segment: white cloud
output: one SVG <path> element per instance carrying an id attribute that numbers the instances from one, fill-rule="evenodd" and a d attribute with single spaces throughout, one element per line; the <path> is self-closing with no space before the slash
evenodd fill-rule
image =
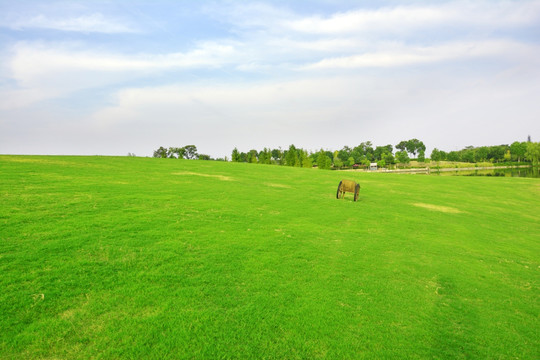
<path id="1" fill-rule="evenodd" d="M 362 32 L 368 35 L 377 34 L 382 32 L 399 33 L 407 33 L 411 30 L 429 27 L 437 27 L 462 25 L 500 28 L 507 27 L 532 25 L 537 24 L 540 19 L 540 2 L 536 1 L 510 2 L 497 2 L 481 1 L 472 3 L 459 1 L 442 4 L 423 6 L 408 6 L 386 7 L 374 10 L 354 10 L 333 14 L 327 17 L 317 15 L 305 17 L 299 17 L 283 21 L 282 26 L 291 30 L 311 34 L 345 34 Z"/>
<path id="2" fill-rule="evenodd" d="M 18 19 L 3 25 L 17 30 L 21 30 L 34 28 L 43 29 L 49 29 L 73 32 L 96 33 L 128 33 L 137 32 L 136 28 L 117 18 L 109 18 L 100 13 L 91 14 L 69 17 L 52 17 L 42 14 Z"/>
<path id="3" fill-rule="evenodd" d="M 151 76 L 153 74 L 180 69 L 217 68 L 237 61 L 238 55 L 233 44 L 223 44 L 212 42 L 202 42 L 189 52 L 181 53 L 128 55 L 85 50 L 72 46 L 37 43 L 18 43 L 11 49 L 11 56 L 5 59 L 4 68 L 5 76 L 17 82 L 17 88 L 2 91 L 3 96 L 0 102 L 0 108 L 11 108 L 23 106 L 39 101 L 63 96 L 72 92 L 84 89 L 109 85 L 129 80 Z"/>
<path id="4" fill-rule="evenodd" d="M 217 67 L 231 61 L 235 53 L 234 46 L 212 42 L 204 42 L 197 45 L 193 50 L 183 53 L 179 52 L 163 54 L 142 54 L 134 55 L 100 52 L 93 50 L 87 50 L 73 49 L 69 47 L 39 44 L 21 43 L 15 46 L 13 51 L 14 55 L 11 61 L 11 68 L 16 79 L 30 78 L 55 71 L 78 70 L 101 71 L 139 71 L 195 67 Z"/>
<path id="5" fill-rule="evenodd" d="M 465 146 L 484 141 L 487 145 L 494 141 L 508 142 L 525 137 L 527 132 L 538 128 L 535 117 L 538 109 L 535 98 L 540 72 L 522 69 L 506 73 L 457 77 L 452 74 L 428 72 L 420 76 L 413 73 L 394 74 L 385 78 L 375 75 L 355 75 L 328 77 L 315 77 L 284 81 L 270 81 L 247 84 L 216 83 L 204 85 L 190 84 L 126 89 L 117 93 L 111 105 L 94 113 L 85 127 L 101 133 L 115 133 L 121 129 L 144 143 L 153 140 L 152 146 L 167 146 L 196 143 L 201 152 L 223 157 L 235 146 L 244 151 L 254 148 L 286 146 L 292 143 L 313 150 L 323 147 L 337 149 L 346 144 L 354 145 L 370 139 L 378 145 L 395 144 L 404 139 L 415 137 L 423 139 L 431 146 L 447 149 L 451 146 Z M 497 140 L 492 140 L 495 132 L 499 134 Z"/>
<path id="6" fill-rule="evenodd" d="M 367 67 L 391 67 L 422 64 L 453 60 L 461 61 L 485 57 L 501 59 L 516 59 L 520 62 L 524 59 L 537 59 L 540 54 L 540 47 L 535 45 L 519 43 L 514 41 L 496 40 L 498 41 L 470 42 L 459 42 L 422 47 L 414 46 L 407 46 L 403 44 L 388 44 L 379 51 L 341 57 L 326 58 L 302 68 L 310 70 L 336 68 L 349 69 Z M 526 62 L 531 60 L 524 60 Z"/>
<path id="7" fill-rule="evenodd" d="M 0 49 L 0 120 L 5 152 L 13 133 L 25 136 L 24 128 L 41 121 L 52 124 L 42 132 L 53 131 L 61 116 L 68 144 L 86 143 L 90 153 L 110 153 L 103 144 L 110 140 L 110 149 L 122 149 L 122 141 L 150 146 L 196 143 L 202 152 L 219 155 L 236 145 L 244 149 L 294 144 L 311 149 L 322 146 L 335 148 L 367 140 L 382 144 L 414 137 L 430 139 L 439 147 L 465 140 L 474 145 L 484 129 L 502 129 L 511 122 L 510 130 L 496 130 L 506 136 L 538 129 L 536 114 L 540 80 L 538 62 L 540 51 L 535 34 L 529 32 L 540 24 L 540 1 L 453 1 L 423 5 L 388 7 L 376 10 L 354 9 L 328 14 L 298 13 L 271 5 L 230 3 L 206 9 L 219 19 L 219 33 L 204 32 L 204 37 L 178 41 L 171 32 L 164 38 L 146 33 L 143 40 L 154 39 L 161 52 L 152 53 L 133 36 L 132 53 L 121 53 L 122 46 L 114 47 L 115 36 L 107 36 L 107 43 L 99 41 L 104 37 L 73 32 L 97 32 L 120 33 L 137 30 L 126 18 L 102 15 L 63 16 L 41 9 L 42 15 L 11 23 L 12 29 L 57 29 L 71 33 L 34 37 L 37 32 L 6 32 L 11 41 L 8 49 Z M 125 148 L 125 152 L 149 154 L 151 149 Z M 84 114 L 93 113 L 90 117 L 78 113 L 80 103 L 85 107 Z M 61 43 L 65 38 L 78 39 L 77 43 Z M 59 35 L 54 42 L 44 40 Z M 175 21 L 175 16 L 160 21 Z M 147 21 L 156 20 L 150 13 Z"/>

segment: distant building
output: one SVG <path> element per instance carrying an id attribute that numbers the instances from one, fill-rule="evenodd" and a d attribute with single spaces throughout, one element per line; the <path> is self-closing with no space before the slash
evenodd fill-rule
<path id="1" fill-rule="evenodd" d="M 377 163 L 370 163 L 370 171 L 376 171 L 378 168 Z"/>

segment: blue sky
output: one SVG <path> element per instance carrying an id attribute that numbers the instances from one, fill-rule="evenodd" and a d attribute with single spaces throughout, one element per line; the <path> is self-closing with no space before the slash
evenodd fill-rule
<path id="1" fill-rule="evenodd" d="M 148 156 L 159 146 L 197 145 L 199 152 L 218 157 L 229 155 L 235 146 L 240 150 L 285 147 L 291 144 L 311 150 L 338 149 L 371 140 L 375 145 L 394 144 L 415 137 L 425 142 L 429 153 L 433 147 L 449 151 L 469 146 L 493 145 L 525 140 L 529 134 L 534 141 L 540 141 L 540 1 L 254 1 L 0 1 L 0 154 L 25 154 L 136 155 Z"/>

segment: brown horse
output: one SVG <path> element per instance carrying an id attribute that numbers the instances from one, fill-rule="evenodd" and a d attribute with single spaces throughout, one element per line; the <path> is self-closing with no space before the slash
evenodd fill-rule
<path id="1" fill-rule="evenodd" d="M 346 192 L 349 192 L 354 194 L 354 201 L 357 201 L 358 197 L 359 197 L 360 185 L 353 181 L 349 180 L 341 180 L 338 186 L 336 198 L 339 199 L 341 195 L 343 199 Z"/>

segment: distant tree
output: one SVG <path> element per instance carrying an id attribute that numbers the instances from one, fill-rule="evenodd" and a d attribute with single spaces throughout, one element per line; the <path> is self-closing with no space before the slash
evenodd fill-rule
<path id="1" fill-rule="evenodd" d="M 527 144 L 527 148 L 525 156 L 529 161 L 531 161 L 534 166 L 538 166 L 540 161 L 540 142 L 528 142 Z"/>
<path id="2" fill-rule="evenodd" d="M 382 159 L 380 159 L 385 161 L 385 165 L 391 165 L 396 163 L 395 158 L 393 154 L 388 152 L 382 154 Z"/>
<path id="3" fill-rule="evenodd" d="M 302 167 L 307 168 L 311 168 L 313 167 L 313 163 L 311 158 L 308 154 L 308 152 L 302 149 L 300 149 L 299 152 L 300 162 Z"/>
<path id="4" fill-rule="evenodd" d="M 184 156 L 186 159 L 195 159 L 197 156 L 197 147 L 194 145 L 188 145 L 184 147 L 185 151 Z"/>
<path id="5" fill-rule="evenodd" d="M 395 147 L 401 151 L 406 151 L 407 147 L 407 141 L 402 141 L 395 146 Z"/>
<path id="6" fill-rule="evenodd" d="M 176 148 L 174 147 L 169 147 L 167 151 L 167 157 L 170 158 L 177 158 L 176 151 L 175 152 Z"/>
<path id="7" fill-rule="evenodd" d="M 365 156 L 365 154 L 363 150 L 360 146 L 358 146 L 352 149 L 354 150 L 351 152 L 351 156 L 354 158 L 355 162 L 355 163 L 360 164 L 362 160 Z"/>
<path id="8" fill-rule="evenodd" d="M 488 147 L 488 159 L 489 159 L 493 162 L 497 162 L 502 161 L 504 160 L 504 156 L 509 147 L 508 145 L 500 145 L 496 146 L 492 146 Z"/>
<path id="9" fill-rule="evenodd" d="M 361 163 L 366 167 L 369 167 L 371 162 L 369 159 L 365 158 L 364 158 Z"/>
<path id="10" fill-rule="evenodd" d="M 421 150 L 425 151 L 427 149 L 426 148 L 422 141 L 421 141 L 417 139 L 412 139 L 405 141 L 401 141 L 400 143 L 396 145 L 396 149 L 398 149 L 402 151 L 405 151 L 411 154 L 415 157 L 417 152 Z"/>
<path id="11" fill-rule="evenodd" d="M 356 162 L 353 156 L 350 156 L 347 161 L 347 165 L 351 167 L 356 163 Z"/>
<path id="12" fill-rule="evenodd" d="M 374 150 L 370 141 L 366 141 L 368 142 L 363 142 L 357 146 L 353 148 L 351 155 L 355 158 L 355 162 L 357 163 L 361 163 L 364 157 L 365 159 L 372 160 L 373 158 Z"/>
<path id="13" fill-rule="evenodd" d="M 232 152 L 231 158 L 232 162 L 240 162 L 240 154 L 237 148 L 235 147 Z"/>
<path id="14" fill-rule="evenodd" d="M 272 164 L 272 154 L 270 149 L 264 148 L 265 158 L 265 164 Z"/>
<path id="15" fill-rule="evenodd" d="M 257 150 L 251 149 L 247 155 L 247 162 L 250 163 L 257 163 L 258 161 L 257 157 L 258 153 Z"/>
<path id="16" fill-rule="evenodd" d="M 334 152 L 328 150 L 326 151 L 325 152 L 326 155 L 330 160 L 331 163 L 334 156 Z"/>
<path id="17" fill-rule="evenodd" d="M 258 162 L 262 164 L 271 164 L 271 156 L 272 158 L 271 152 L 269 149 L 265 148 L 258 154 Z"/>
<path id="18" fill-rule="evenodd" d="M 410 153 L 415 157 L 417 152 L 421 150 L 425 151 L 426 148 L 423 142 L 417 139 L 412 139 L 408 141 L 407 142 L 407 146 L 406 146 L 408 153 Z"/>
<path id="19" fill-rule="evenodd" d="M 444 152 L 446 151 L 440 150 L 440 160 L 443 161 L 447 160 L 448 156 L 448 153 Z"/>
<path id="20" fill-rule="evenodd" d="M 302 149 L 297 149 L 297 154 L 298 156 L 297 161 L 298 159 L 297 164 L 296 166 L 301 167 L 305 167 L 304 164 L 307 163 L 309 157 L 306 151 Z"/>
<path id="21" fill-rule="evenodd" d="M 333 159 L 333 163 L 335 168 L 340 169 L 342 168 L 344 164 L 342 160 L 337 156 L 336 155 Z"/>
<path id="22" fill-rule="evenodd" d="M 243 152 L 242 151 L 239 155 L 239 162 L 247 162 L 247 154 Z"/>
<path id="23" fill-rule="evenodd" d="M 274 149 L 271 151 L 272 157 L 276 162 L 278 162 L 280 161 L 282 156 L 282 152 L 281 149 Z"/>
<path id="24" fill-rule="evenodd" d="M 210 156 L 205 154 L 198 154 L 197 158 L 200 160 L 212 160 Z"/>
<path id="25" fill-rule="evenodd" d="M 373 156 L 373 160 L 382 160 L 382 155 L 385 154 L 392 154 L 393 152 L 393 146 L 391 145 L 388 145 L 384 146 L 377 146 L 374 151 Z"/>
<path id="26" fill-rule="evenodd" d="M 177 158 L 182 159 L 185 155 L 185 148 L 183 147 L 169 147 L 168 151 L 167 152 L 167 156 L 170 158 Z"/>
<path id="27" fill-rule="evenodd" d="M 372 144 L 370 141 L 366 141 L 368 142 L 363 143 L 365 150 L 365 154 L 366 158 L 370 161 L 374 159 L 374 149 Z"/>
<path id="28" fill-rule="evenodd" d="M 343 163 L 347 163 L 348 161 L 348 159 L 351 155 L 353 150 L 347 146 L 345 146 L 340 150 L 339 150 L 337 155 L 341 160 Z"/>
<path id="29" fill-rule="evenodd" d="M 136 157 L 136 155 L 134 153 L 128 152 L 127 156 L 130 157 Z"/>
<path id="30" fill-rule="evenodd" d="M 437 162 L 441 161 L 441 157 L 440 152 L 437 148 L 434 148 L 431 153 L 430 158 L 431 160 Z"/>
<path id="31" fill-rule="evenodd" d="M 481 147 L 475 148 L 475 154 L 474 158 L 476 162 L 483 162 L 487 160 L 488 152 L 488 148 L 484 146 L 485 147 Z"/>
<path id="32" fill-rule="evenodd" d="M 153 157 L 158 158 L 167 158 L 168 151 L 167 150 L 167 149 L 162 146 L 160 148 L 154 151 L 153 156 Z"/>
<path id="33" fill-rule="evenodd" d="M 510 145 L 510 151 L 512 155 L 513 158 L 519 162 L 522 160 L 527 150 L 527 143 L 525 142 L 520 142 L 516 141 Z"/>
<path id="34" fill-rule="evenodd" d="M 410 159 L 406 151 L 400 151 L 396 153 L 396 155 L 397 161 L 401 164 L 406 164 L 410 162 Z"/>
<path id="35" fill-rule="evenodd" d="M 460 156 L 462 161 L 473 163 L 475 158 L 475 149 L 473 146 L 469 146 L 467 147 L 461 151 L 461 156 Z"/>
<path id="36" fill-rule="evenodd" d="M 298 157 L 297 151 L 296 147 L 292 144 L 291 144 L 285 156 L 285 162 L 287 166 L 294 166 L 296 165 L 296 161 Z"/>
<path id="37" fill-rule="evenodd" d="M 418 159 L 419 162 L 424 163 L 425 161 L 425 150 L 419 150 Z"/>
<path id="38" fill-rule="evenodd" d="M 319 169 L 330 169 L 331 165 L 331 161 L 330 159 L 324 150 L 321 149 L 318 154 L 317 159 L 317 165 Z"/>
<path id="39" fill-rule="evenodd" d="M 461 159 L 460 155 L 458 151 L 452 151 L 448 153 L 447 160 L 450 161 L 457 162 L 461 161 Z"/>
<path id="40" fill-rule="evenodd" d="M 301 149 L 297 149 L 296 153 L 295 154 L 295 161 L 294 166 L 297 167 L 302 167 L 301 161 L 300 158 L 300 153 Z"/>

